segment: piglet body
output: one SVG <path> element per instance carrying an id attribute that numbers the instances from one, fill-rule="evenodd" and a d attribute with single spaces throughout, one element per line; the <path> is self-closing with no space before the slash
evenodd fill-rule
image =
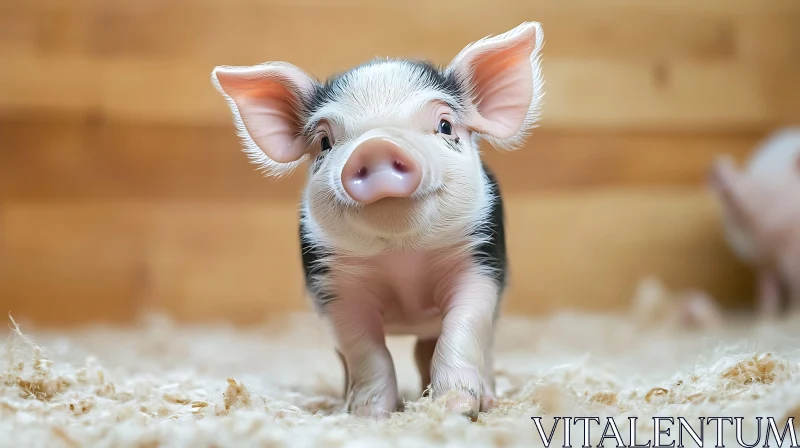
<path id="1" fill-rule="evenodd" d="M 737 169 L 731 157 L 723 157 L 715 162 L 712 172 L 712 188 L 721 206 L 726 238 L 736 254 L 758 270 L 760 311 L 763 316 L 775 316 L 787 298 L 792 310 L 800 311 L 800 128 L 787 128 L 773 134 L 760 144 L 743 170 Z"/>
<path id="2" fill-rule="evenodd" d="M 307 160 L 308 176 L 300 207 L 299 237 L 307 289 L 314 307 L 328 324 L 346 375 L 346 410 L 362 416 L 385 416 L 399 407 L 395 368 L 385 342 L 386 334 L 409 334 L 418 337 L 414 354 L 424 389 L 428 387 L 435 398 L 442 397 L 450 410 L 471 415 L 490 407 L 495 399 L 492 354 L 494 327 L 507 281 L 507 266 L 503 203 L 498 181 L 481 159 L 478 144 L 483 138 L 498 149 L 516 149 L 537 119 L 543 89 L 538 55 L 544 39 L 538 23 L 524 23 L 508 32 L 469 44 L 443 69 L 426 62 L 388 59 L 371 61 L 320 83 L 289 63 L 276 62 L 250 67 L 216 67 L 211 81 L 229 104 L 246 153 L 269 174 L 283 176 Z"/>

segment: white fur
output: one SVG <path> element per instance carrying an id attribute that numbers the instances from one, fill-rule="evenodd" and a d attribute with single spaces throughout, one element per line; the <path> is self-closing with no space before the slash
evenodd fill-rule
<path id="1" fill-rule="evenodd" d="M 440 100 L 453 105 L 457 104 L 456 98 L 436 89 L 431 84 L 418 82 L 420 75 L 420 69 L 417 65 L 400 60 L 392 61 L 387 60 L 361 66 L 345 74 L 340 89 L 335 92 L 339 100 L 334 103 L 328 103 L 306 119 L 304 132 L 310 132 L 322 118 L 337 122 L 347 134 L 335 136 L 337 140 L 355 138 L 367 129 L 370 122 L 382 119 L 390 119 L 392 123 L 402 123 L 410 118 L 426 104 L 432 101 Z"/>
<path id="2" fill-rule="evenodd" d="M 323 306 L 331 321 L 351 377 L 346 399 L 349 411 L 362 415 L 379 415 L 390 410 L 398 391 L 391 360 L 382 342 L 367 336 L 350 340 L 344 337 L 352 325 L 379 325 L 373 322 L 365 322 L 351 309 L 372 310 L 386 322 L 379 323 L 383 331 L 410 331 L 422 338 L 438 337 L 441 330 L 443 339 L 433 356 L 434 393 L 440 396 L 450 391 L 476 398 L 447 403 L 451 410 L 474 412 L 489 405 L 494 398 L 491 356 L 483 353 L 491 349 L 492 322 L 499 297 L 499 288 L 488 275 L 491 267 L 479 267 L 468 254 L 483 238 L 472 236 L 474 229 L 487 221 L 492 205 L 486 174 L 482 171 L 477 140 L 459 121 L 459 109 L 449 117 L 460 134 L 460 153 L 447 146 L 444 136 L 434 133 L 439 120 L 431 112 L 438 101 L 456 105 L 458 100 L 428 85 L 414 83 L 413 66 L 398 61 L 358 69 L 349 75 L 346 92 L 338 92 L 339 102 L 324 106 L 309 118 L 312 124 L 325 119 L 336 145 L 310 175 L 303 199 L 304 238 L 330 251 L 321 261 L 331 269 L 326 276 L 316 278 L 312 287 L 319 296 L 333 296 L 337 299 Z M 410 211 L 393 218 L 411 221 L 406 225 L 378 228 L 365 216 L 375 205 L 364 207 L 348 199 L 342 188 L 340 177 L 343 165 L 360 141 L 382 135 L 400 143 L 424 167 L 422 184 Z M 443 311 L 452 299 L 458 304 L 447 328 L 442 328 Z M 450 291 L 451 283 L 476 286 L 468 291 Z M 478 294 L 482 306 L 473 306 L 471 294 Z M 462 327 L 458 321 L 459 311 L 465 319 Z M 382 220 L 380 212 L 371 219 Z M 428 308 L 436 314 L 429 318 Z M 435 290 L 439 284 L 446 290 Z"/>
<path id="3" fill-rule="evenodd" d="M 800 152 L 800 128 L 790 127 L 781 129 L 771 134 L 756 146 L 744 170 L 738 170 L 732 157 L 728 155 L 720 157 L 718 163 L 721 168 L 725 163 L 730 174 L 725 181 L 731 192 L 732 201 L 721 201 L 720 206 L 723 219 L 723 228 L 727 242 L 741 259 L 753 265 L 763 261 L 764 251 L 746 221 L 756 219 L 752 212 L 757 212 L 763 222 L 765 216 L 771 216 L 774 222 L 792 222 L 791 218 L 784 218 L 784 216 L 800 212 L 800 207 L 789 207 L 776 201 L 787 186 L 792 184 L 786 182 L 798 172 L 797 163 Z"/>
<path id="4" fill-rule="evenodd" d="M 347 130 L 355 131 L 354 123 L 367 117 L 392 116 L 398 106 L 408 111 L 427 101 L 438 99 L 457 105 L 456 100 L 426 85 L 409 85 L 407 80 L 413 77 L 413 72 L 418 67 L 398 61 L 394 64 L 379 64 L 362 66 L 346 75 L 349 79 L 344 100 L 324 107 L 305 120 L 303 131 L 310 132 L 322 117 L 339 120 Z M 480 136 L 498 149 L 513 150 L 519 147 L 539 120 L 544 96 L 544 81 L 541 68 L 541 49 L 544 43 L 542 26 L 536 22 L 526 22 L 500 35 L 485 37 L 466 46 L 451 62 L 446 73 L 451 73 L 467 52 L 476 47 L 491 48 L 500 42 L 514 38 L 532 27 L 535 31 L 536 41 L 530 60 L 533 76 L 533 99 L 520 131 L 510 138 L 502 140 L 486 135 Z M 220 85 L 217 74 L 220 69 L 245 73 L 268 69 L 259 75 L 263 78 L 288 70 L 296 71 L 313 83 L 318 82 L 297 67 L 287 62 L 275 61 L 252 66 L 218 66 L 211 72 L 211 81 L 216 90 L 224 97 L 232 113 L 237 132 L 242 142 L 243 150 L 254 164 L 268 176 L 283 177 L 288 175 L 308 159 L 308 154 L 291 163 L 278 163 L 270 159 L 258 146 L 246 130 L 240 113 L 235 103 Z M 470 89 L 469 77 L 466 73 L 459 80 Z M 469 100 L 475 101 L 474 94 L 468 93 Z"/>
<path id="5" fill-rule="evenodd" d="M 486 191 L 487 180 L 481 170 L 478 146 L 468 133 L 461 136 L 462 153 L 457 153 L 445 144 L 441 135 L 433 134 L 439 121 L 426 111 L 438 102 L 457 105 L 457 99 L 427 83 L 419 83 L 418 66 L 401 61 L 386 61 L 357 68 L 345 75 L 346 79 L 341 84 L 347 88 L 335 94 L 339 101 L 325 105 L 308 118 L 307 132 L 313 132 L 313 125 L 323 120 L 332 128 L 334 149 L 328 153 L 315 174 L 310 174 L 303 200 L 307 239 L 345 256 L 371 256 L 387 250 L 420 250 L 461 244 L 465 250 L 480 243 L 467 238 L 474 228 L 484 222 L 492 204 Z M 390 136 L 403 144 L 421 163 L 423 170 L 423 183 L 413 198 L 418 200 L 414 211 L 405 217 L 408 229 L 387 229 L 389 233 L 371 227 L 362 217 L 368 210 L 350 199 L 344 192 L 340 177 L 343 166 L 350 154 L 361 141 L 373 136 Z M 451 120 L 458 126 L 461 111 L 455 106 Z"/>
<path id="6" fill-rule="evenodd" d="M 724 235 L 732 250 L 742 259 L 760 272 L 759 287 L 759 300 L 763 317 L 772 317 L 779 308 L 782 293 L 781 286 L 786 287 L 796 309 L 800 309 L 800 235 L 800 203 L 797 199 L 800 195 L 800 128 L 786 128 L 771 134 L 756 149 L 744 171 L 737 170 L 731 156 L 723 156 L 715 164 L 716 181 L 711 185 L 718 198 L 721 210 Z"/>
<path id="7" fill-rule="evenodd" d="M 494 400 L 493 379 L 493 367 L 489 358 L 492 347 L 493 321 L 496 304 L 485 299 L 496 294 L 496 287 L 490 279 L 478 272 L 467 272 L 461 274 L 455 282 L 446 310 L 441 333 L 432 359 L 432 389 L 434 398 L 447 397 L 450 409 L 476 414 L 481 407 L 485 409 L 491 406 Z M 446 396 L 453 392 L 453 397 Z"/>
<path id="8" fill-rule="evenodd" d="M 748 164 L 747 170 L 750 174 L 757 175 L 769 175 L 783 171 L 787 168 L 797 164 L 797 160 L 800 155 L 800 127 L 788 127 L 775 132 L 767 137 L 755 150 L 753 155 Z"/>
<path id="9" fill-rule="evenodd" d="M 325 135 L 334 147 L 320 161 L 315 150 L 301 204 L 305 231 L 300 237 L 326 252 L 318 260 L 329 268 L 327 275 L 312 277 L 310 288 L 315 304 L 324 309 L 349 373 L 347 408 L 362 415 L 378 415 L 390 410 L 397 396 L 396 377 L 382 337 L 386 331 L 411 331 L 424 338 L 440 338 L 433 356 L 431 377 L 435 396 L 456 392 L 456 401 L 448 403 L 448 408 L 472 413 L 489 406 L 495 395 L 491 352 L 493 329 L 501 289 L 492 276 L 492 267 L 479 265 L 471 255 L 488 236 L 474 231 L 486 225 L 494 205 L 487 174 L 482 168 L 479 144 L 481 136 L 500 149 L 512 149 L 519 145 L 537 120 L 544 90 L 538 55 L 544 39 L 539 23 L 526 23 L 509 32 L 472 43 L 455 58 L 448 71 L 457 65 L 467 50 L 485 46 L 488 52 L 525 32 L 535 31 L 535 44 L 530 57 L 533 80 L 532 100 L 520 129 L 509 138 L 502 140 L 476 134 L 467 123 L 476 98 L 471 90 L 464 98 L 457 98 L 428 80 L 417 64 L 401 61 L 379 61 L 350 70 L 337 83 L 329 101 L 302 118 L 302 133 L 316 146 Z M 350 155 L 361 142 L 373 137 L 390 138 L 415 159 L 422 172 L 421 186 L 410 198 L 381 201 L 365 206 L 350 199 L 342 187 L 341 172 Z M 285 174 L 303 160 L 284 166 L 267 159 L 247 134 L 233 102 L 228 98 L 247 153 L 273 174 Z M 452 123 L 453 135 L 437 133 L 439 122 L 443 116 Z M 458 76 L 468 90 L 473 88 L 463 66 Z M 320 303 L 325 296 L 336 298 L 329 303 Z"/>

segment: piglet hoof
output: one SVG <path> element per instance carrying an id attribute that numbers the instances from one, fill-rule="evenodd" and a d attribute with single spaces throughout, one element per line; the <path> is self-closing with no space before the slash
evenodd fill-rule
<path id="1" fill-rule="evenodd" d="M 450 395 L 445 403 L 445 407 L 448 412 L 456 413 L 460 413 L 468 417 L 472 420 L 476 420 L 480 409 L 480 399 L 477 393 L 473 390 L 460 390 L 450 394 Z"/>
<path id="2" fill-rule="evenodd" d="M 349 411 L 354 416 L 380 420 L 388 418 L 393 410 L 391 410 L 367 404 L 356 404 L 358 405 L 350 406 Z"/>
<path id="3" fill-rule="evenodd" d="M 481 402 L 481 412 L 486 412 L 496 407 L 497 405 L 497 401 L 496 397 L 493 392 L 484 387 L 483 395 Z"/>
<path id="4" fill-rule="evenodd" d="M 348 412 L 356 416 L 375 419 L 384 419 L 389 417 L 391 413 L 397 411 L 399 407 L 399 403 L 396 397 L 386 396 L 382 396 L 379 394 L 372 394 L 367 391 L 361 393 L 355 391 L 348 403 L 347 408 Z"/>
<path id="5" fill-rule="evenodd" d="M 484 391 L 483 382 L 478 374 L 473 372 L 466 372 L 462 371 L 459 375 L 450 377 L 445 386 L 433 387 L 433 396 L 434 400 L 443 400 L 445 408 L 448 412 L 463 414 L 474 421 L 477 419 L 478 413 L 486 408 L 490 401 L 494 401 L 494 395 L 487 397 Z"/>

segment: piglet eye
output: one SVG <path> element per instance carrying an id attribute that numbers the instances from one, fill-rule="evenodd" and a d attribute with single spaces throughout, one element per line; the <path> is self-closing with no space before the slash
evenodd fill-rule
<path id="1" fill-rule="evenodd" d="M 323 151 L 330 150 L 332 147 L 329 137 L 326 136 L 321 139 L 321 150 Z"/>
<path id="2" fill-rule="evenodd" d="M 440 133 L 447 135 L 451 135 L 452 133 L 452 125 L 449 121 L 442 119 L 439 124 L 438 131 Z"/>

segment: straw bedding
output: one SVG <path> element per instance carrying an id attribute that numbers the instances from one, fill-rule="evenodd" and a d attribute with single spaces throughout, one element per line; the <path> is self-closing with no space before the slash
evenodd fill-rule
<path id="1" fill-rule="evenodd" d="M 640 444 L 652 438 L 652 416 L 682 416 L 693 424 L 698 416 L 743 416 L 747 441 L 755 437 L 755 416 L 773 417 L 781 424 L 800 410 L 800 318 L 790 317 L 767 323 L 728 317 L 722 322 L 701 318 L 693 328 L 686 327 L 669 295 L 652 285 L 641 290 L 632 312 L 609 315 L 592 315 L 566 312 L 537 319 L 506 315 L 501 320 L 496 351 L 499 406 L 472 422 L 458 415 L 448 415 L 438 403 L 419 397 L 419 382 L 411 354 L 412 340 L 404 338 L 389 339 L 406 409 L 380 422 L 340 413 L 342 372 L 329 338 L 315 316 L 308 314 L 286 315 L 255 329 L 220 325 L 180 325 L 153 315 L 128 328 L 94 327 L 54 333 L 9 321 L 9 334 L 2 349 L 3 390 L 0 396 L 0 446 L 235 447 L 543 446 L 531 417 L 542 416 L 547 433 L 555 417 L 581 416 L 614 417 L 623 439 L 628 444 L 627 416 L 638 417 Z M 573 446 L 581 447 L 583 434 L 580 425 L 572 425 Z M 737 446 L 731 428 L 726 425 L 726 446 Z M 596 447 L 603 428 L 592 428 L 591 445 Z M 713 428 L 706 427 L 706 446 L 714 446 Z M 556 430 L 553 446 L 563 446 L 562 429 Z M 605 446 L 616 446 L 614 439 L 606 439 Z"/>

